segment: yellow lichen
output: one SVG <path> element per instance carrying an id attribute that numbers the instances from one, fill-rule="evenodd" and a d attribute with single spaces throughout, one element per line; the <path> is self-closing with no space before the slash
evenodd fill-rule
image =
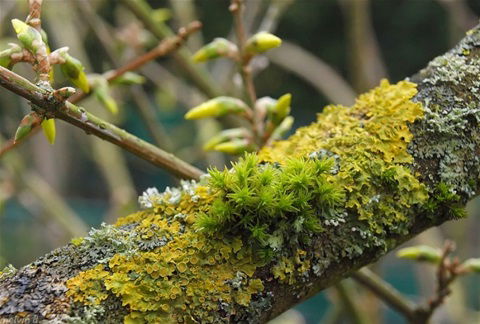
<path id="1" fill-rule="evenodd" d="M 110 294 L 117 296 L 129 312 L 123 322 L 128 323 L 213 322 L 219 314 L 235 312 L 233 305 L 248 306 L 264 288 L 264 283 L 253 275 L 266 259 L 273 261 L 271 273 L 276 280 L 291 285 L 309 277 L 313 273 L 317 275 L 336 258 L 358 256 L 366 243 L 384 247 L 385 232 L 405 232 L 410 224 L 409 210 L 426 202 L 428 198 L 427 190 L 410 169 L 413 159 L 406 149 L 412 138 L 408 125 L 423 116 L 422 106 L 409 100 L 416 94 L 415 84 L 405 81 L 392 85 L 384 80 L 377 88 L 359 97 L 353 107 L 329 106 L 319 115 L 318 122 L 300 129 L 289 140 L 276 143 L 259 153 L 261 160 L 282 163 L 281 169 L 271 165 L 258 166 L 258 158 L 247 158 L 235 165 L 233 175 L 228 171 L 210 171 L 211 179 L 217 178 L 217 185 L 197 186 L 194 195 L 167 190 L 165 194 L 148 202 L 152 208 L 120 219 L 116 226 L 133 231 L 135 244 L 140 247 L 134 251 L 123 251 L 112 256 L 107 263 L 82 272 L 68 281 L 68 295 L 75 301 L 88 305 L 98 304 Z M 327 242 L 323 250 L 309 251 L 308 246 L 313 233 L 327 237 L 340 236 L 338 242 Z M 216 217 L 227 217 L 224 230 L 201 232 Z M 245 185 L 242 192 L 223 190 L 233 178 Z M 316 203 L 312 206 L 306 201 L 298 202 L 297 192 L 303 193 Z M 256 235 L 257 242 L 239 231 L 246 227 Z M 272 220 L 279 209 L 283 222 L 265 223 Z M 333 234 L 324 227 L 335 226 L 346 223 Z M 259 257 L 255 252 L 270 253 L 271 259 Z M 282 243 L 294 236 L 293 243 L 286 248 Z M 238 208 L 227 216 L 222 213 L 229 208 Z M 272 184 L 281 189 L 272 195 Z M 258 198 L 262 203 L 261 218 L 257 202 Z M 307 158 L 313 154 L 322 159 Z M 314 196 L 307 195 L 310 191 L 315 192 Z"/>
<path id="2" fill-rule="evenodd" d="M 137 236 L 143 240 L 163 237 L 167 239 L 165 244 L 150 251 L 140 252 L 133 255 L 115 254 L 105 266 L 100 265 L 81 273 L 68 281 L 68 294 L 73 300 L 87 305 L 96 304 L 107 297 L 109 293 L 119 297 L 131 313 L 124 319 L 124 323 L 164 323 L 187 322 L 194 318 L 203 322 L 209 322 L 212 318 L 212 312 L 218 311 L 221 303 L 242 305 L 247 306 L 253 296 L 263 290 L 263 285 L 260 279 L 251 278 L 259 265 L 249 247 L 244 245 L 240 238 L 228 238 L 220 236 L 212 238 L 195 231 L 187 220 L 202 211 L 206 211 L 213 198 L 200 186 L 196 192 L 201 198 L 196 202 L 192 202 L 189 196 L 183 196 L 179 203 L 175 205 L 163 204 L 155 205 L 152 211 L 139 212 L 119 220 L 117 225 L 138 224 L 135 229 Z M 189 217 L 177 217 L 180 213 Z M 89 300 L 90 296 L 95 296 L 95 300 Z"/>
<path id="3" fill-rule="evenodd" d="M 335 184 L 347 190 L 347 198 L 346 207 L 357 212 L 360 220 L 367 220 L 373 232 L 380 233 L 387 228 L 396 230 L 399 224 L 408 222 L 405 211 L 413 205 L 425 202 L 428 197 L 426 187 L 419 182 L 407 165 L 414 160 L 406 149 L 413 136 L 408 127 L 408 123 L 412 123 L 417 119 L 423 117 L 423 110 L 420 103 L 415 103 L 410 100 L 417 92 L 415 84 L 405 81 L 392 85 L 386 80 L 382 80 L 380 86 L 358 97 L 355 104 L 351 107 L 336 105 L 327 106 L 319 115 L 316 123 L 300 129 L 289 140 L 277 142 L 273 146 L 262 150 L 259 155 L 265 161 L 285 163 L 286 158 L 306 156 L 322 149 L 337 155 L 340 161 L 338 174 L 331 177 Z"/>

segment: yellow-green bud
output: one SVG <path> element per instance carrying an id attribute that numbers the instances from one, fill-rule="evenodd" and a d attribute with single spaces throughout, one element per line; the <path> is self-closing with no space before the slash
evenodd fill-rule
<path id="1" fill-rule="evenodd" d="M 86 75 L 84 71 L 84 67 L 81 62 L 77 59 L 71 56 L 65 52 L 60 53 L 65 62 L 60 65 L 62 72 L 70 81 L 84 92 L 87 93 L 90 91 L 89 83 Z"/>
<path id="2" fill-rule="evenodd" d="M 247 111 L 248 107 L 242 100 L 236 98 L 221 96 L 222 97 L 217 97 L 201 104 L 193 108 L 185 114 L 185 118 L 189 120 L 192 119 L 197 119 L 209 117 L 217 117 L 225 115 L 231 113 L 241 113 Z"/>
<path id="3" fill-rule="evenodd" d="M 234 140 L 222 143 L 219 144 L 214 147 L 214 150 L 225 153 L 235 155 L 241 154 L 245 152 L 250 152 L 254 150 L 253 147 L 249 141 L 245 139 L 236 139 Z"/>
<path id="4" fill-rule="evenodd" d="M 280 97 L 277 101 L 275 105 L 271 106 L 269 106 L 268 115 L 269 119 L 271 120 L 274 125 L 279 125 L 290 113 L 291 107 L 290 109 L 291 99 L 291 94 L 288 93 Z"/>
<path id="5" fill-rule="evenodd" d="M 14 19 L 11 21 L 18 38 L 24 47 L 30 51 L 35 54 L 40 47 L 44 45 L 41 33 L 31 26 L 22 21 L 18 19 Z"/>
<path id="6" fill-rule="evenodd" d="M 248 130 L 244 128 L 236 128 L 232 129 L 229 129 L 221 131 L 221 132 L 213 137 L 203 146 L 204 150 L 208 151 L 210 150 L 214 150 L 217 145 L 224 142 L 235 139 L 239 139 L 248 137 L 250 135 Z"/>
<path id="7" fill-rule="evenodd" d="M 259 32 L 247 40 L 245 49 L 247 53 L 253 55 L 265 52 L 265 51 L 281 46 L 282 40 L 276 36 L 270 33 L 266 32 Z"/>
<path id="8" fill-rule="evenodd" d="M 201 48 L 194 54 L 192 58 L 194 62 L 203 62 L 220 57 L 231 57 L 235 55 L 238 51 L 236 45 L 224 38 L 216 38 L 212 41 Z"/>
<path id="9" fill-rule="evenodd" d="M 14 141 L 16 142 L 22 139 L 28 135 L 31 131 L 34 128 L 39 125 L 39 124 L 42 120 L 40 116 L 36 113 L 32 112 L 24 116 L 19 125 L 16 131 Z"/>
<path id="10" fill-rule="evenodd" d="M 146 79 L 141 75 L 137 73 L 129 71 L 118 77 L 112 81 L 112 84 L 129 85 L 136 85 L 145 83 Z"/>
<path id="11" fill-rule="evenodd" d="M 117 114 L 118 112 L 118 106 L 116 102 L 110 93 L 110 88 L 106 79 L 100 77 L 96 79 L 95 78 L 93 90 L 96 97 L 105 108 L 113 114 Z"/>
<path id="12" fill-rule="evenodd" d="M 397 257 L 405 259 L 410 259 L 418 261 L 423 261 L 436 264 L 441 260 L 441 251 L 438 249 L 423 245 L 418 245 L 420 246 L 415 246 L 401 249 L 397 253 Z"/>
<path id="13" fill-rule="evenodd" d="M 273 140 L 278 140 L 285 136 L 286 133 L 291 129 L 293 125 L 294 119 L 292 116 L 287 116 L 275 129 L 272 133 L 271 138 Z"/>
<path id="14" fill-rule="evenodd" d="M 473 272 L 480 273 L 480 258 L 470 258 L 463 262 L 460 267 L 464 270 L 468 272 Z"/>
<path id="15" fill-rule="evenodd" d="M 55 141 L 56 136 L 56 132 L 55 119 L 51 118 L 52 119 L 44 119 L 41 124 L 44 135 L 49 143 L 53 145 Z"/>

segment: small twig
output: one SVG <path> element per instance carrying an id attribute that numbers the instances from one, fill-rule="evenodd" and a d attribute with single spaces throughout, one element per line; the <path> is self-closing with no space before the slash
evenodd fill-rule
<path id="1" fill-rule="evenodd" d="M 127 72 L 136 70 L 147 63 L 157 58 L 165 56 L 171 53 L 180 47 L 188 38 L 191 34 L 199 30 L 202 26 L 199 21 L 194 21 L 187 26 L 180 29 L 177 35 L 167 38 L 159 43 L 160 44 L 150 51 L 136 58 L 115 70 L 105 73 L 104 76 L 109 82 L 113 81 Z M 83 92 L 79 92 L 70 98 L 69 102 L 76 103 L 89 95 Z"/>
<path id="2" fill-rule="evenodd" d="M 451 292 L 450 286 L 461 273 L 460 264 L 457 258 L 452 260 L 449 256 L 455 249 L 455 244 L 451 241 L 446 241 L 442 253 L 441 259 L 438 266 L 437 273 L 437 286 L 435 295 L 431 298 L 426 305 L 417 307 L 415 319 L 414 323 L 426 323 L 430 318 L 436 309 L 443 304 L 446 298 Z"/>
<path id="3" fill-rule="evenodd" d="M 160 44 L 150 51 L 136 58 L 117 69 L 106 73 L 104 75 L 108 82 L 111 82 L 118 78 L 127 72 L 136 70 L 154 59 L 167 55 L 179 48 L 187 40 L 190 35 L 199 30 L 202 26 L 200 22 L 194 21 L 187 26 L 179 29 L 178 34 L 161 41 Z M 9 140 L 0 150 L 0 157 L 7 152 L 13 149 L 23 142 L 32 135 L 38 131 L 39 127 L 38 125 L 28 136 L 19 141 Z M 92 94 L 79 91 L 68 99 L 69 102 L 76 103 Z"/>
<path id="4" fill-rule="evenodd" d="M 48 57 L 47 44 L 41 42 L 38 47 L 35 53 L 35 61 L 33 65 L 33 68 L 37 74 L 38 80 L 49 83 L 49 75 L 51 68 L 50 63 Z M 29 0 L 29 14 L 26 20 L 26 23 L 41 32 L 41 8 L 43 0 Z"/>
<path id="5" fill-rule="evenodd" d="M 245 52 L 246 38 L 246 34 L 243 20 L 244 2 L 243 0 L 232 0 L 229 9 L 233 16 L 234 20 L 234 26 L 237 39 L 237 44 L 239 51 L 239 57 L 237 58 L 242 79 L 247 93 L 248 101 L 251 109 L 246 112 L 245 116 L 252 125 L 252 129 L 256 143 L 261 147 L 263 143 L 261 132 L 264 130 L 263 119 L 258 116 L 255 109 L 255 104 L 257 100 L 256 90 L 254 85 L 252 72 L 250 64 L 252 57 L 251 55 Z"/>
<path id="6" fill-rule="evenodd" d="M 209 74 L 203 69 L 193 63 L 191 59 L 191 54 L 187 49 L 183 48 L 174 53 L 173 56 L 176 61 L 184 71 L 188 74 L 195 85 L 208 97 L 213 98 L 221 95 L 222 91 Z M 172 35 L 172 31 L 164 24 L 156 22 L 151 15 L 151 9 L 146 2 L 134 0 L 120 0 L 144 25 L 149 31 L 159 39 L 163 39 Z"/>
<path id="7" fill-rule="evenodd" d="M 61 119 L 84 130 L 89 134 L 92 134 L 119 146 L 155 165 L 165 169 L 177 176 L 185 178 L 198 179 L 204 172 L 191 165 L 147 142 L 85 111 L 85 109 L 78 107 L 68 102 L 59 102 L 53 97 L 51 92 L 35 85 L 26 79 L 7 69 L 0 67 L 0 85 L 9 90 L 25 98 L 31 102 L 34 109 L 38 110 L 43 114 L 47 113 L 51 114 L 56 118 Z"/>
<path id="8" fill-rule="evenodd" d="M 397 311 L 410 319 L 415 317 L 415 304 L 405 297 L 392 286 L 373 272 L 367 268 L 363 268 L 350 276 L 355 280 L 369 289 L 373 293 L 383 301 Z"/>
<path id="9" fill-rule="evenodd" d="M 237 45 L 239 49 L 240 56 L 239 61 L 241 73 L 247 93 L 250 103 L 251 107 L 253 107 L 256 101 L 256 93 L 253 81 L 251 68 L 249 63 L 250 63 L 252 56 L 245 54 L 246 35 L 243 21 L 243 17 L 244 5 L 243 0 L 232 0 L 231 4 L 229 9 L 232 14 L 234 18 L 235 24 L 235 29 L 237 40 Z"/>

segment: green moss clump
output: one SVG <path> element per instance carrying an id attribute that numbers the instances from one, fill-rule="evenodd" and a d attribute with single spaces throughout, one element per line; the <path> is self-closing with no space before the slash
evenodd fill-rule
<path id="1" fill-rule="evenodd" d="M 268 283 L 256 274 L 286 284 L 297 294 L 315 276 L 320 276 L 332 264 L 346 258 L 356 258 L 366 251 L 381 252 L 388 247 L 388 234 L 408 232 L 418 212 L 424 210 L 429 198 L 426 186 L 420 182 L 412 170 L 413 159 L 406 149 L 413 137 L 408 125 L 423 117 L 422 104 L 410 101 L 416 93 L 415 83 L 403 82 L 393 85 L 384 80 L 379 87 L 359 97 L 353 107 L 329 106 L 319 115 L 318 122 L 299 130 L 289 140 L 280 142 L 256 155 L 247 155 L 228 170 L 210 170 L 208 179 L 202 184 L 182 183 L 182 188 L 169 188 L 161 194 L 155 189 L 148 190 L 139 200 L 147 210 L 120 219 L 115 227 L 107 227 L 76 243 L 80 249 L 89 246 L 102 256 L 100 264 L 68 280 L 68 296 L 82 306 L 96 307 L 107 301 L 109 296 L 119 299 L 127 310 L 126 323 L 215 322 L 249 322 L 249 314 L 255 314 L 254 306 L 269 307 L 273 295 L 262 292 Z M 440 190 L 436 201 L 452 201 L 447 192 Z M 267 261 L 272 262 L 265 268 L 261 268 Z"/>
<path id="2" fill-rule="evenodd" d="M 300 157 L 320 151 L 339 156 L 339 171 L 332 182 L 335 188 L 344 188 L 346 192 L 346 207 L 349 212 L 358 215 L 358 219 L 368 223 L 371 232 L 381 235 L 388 231 L 404 233 L 411 221 L 407 214 L 412 206 L 420 205 L 428 199 L 427 189 L 412 172 L 409 165 L 413 162 L 413 157 L 407 152 L 407 147 L 413 136 L 409 129 L 409 124 L 423 117 L 422 105 L 409 100 L 417 93 L 415 84 L 405 81 L 393 85 L 383 79 L 380 86 L 360 96 L 352 107 L 337 105 L 326 106 L 318 118 L 318 122 L 300 129 L 289 140 L 277 142 L 272 148 L 265 148 L 260 154 L 261 160 L 285 163 L 285 157 Z"/>
<path id="3" fill-rule="evenodd" d="M 329 177 L 334 172 L 335 162 L 333 158 L 299 158 L 287 160 L 284 165 L 278 166 L 270 163 L 260 164 L 257 156 L 250 153 L 238 162 L 234 164 L 231 170 L 210 170 L 210 178 L 208 183 L 216 197 L 208 213 L 204 213 L 198 217 L 195 223 L 196 228 L 206 233 L 213 235 L 219 233 L 232 236 L 240 236 L 259 250 L 265 255 L 272 255 L 272 252 L 281 249 L 284 241 L 299 239 L 312 233 L 318 233 L 324 229 L 320 221 L 343 211 L 345 195 L 340 187 L 334 185 Z"/>

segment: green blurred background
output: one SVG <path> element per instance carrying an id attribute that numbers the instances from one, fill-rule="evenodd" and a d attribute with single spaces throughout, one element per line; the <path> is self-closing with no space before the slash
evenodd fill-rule
<path id="1" fill-rule="evenodd" d="M 436 56 L 446 51 L 477 23 L 480 12 L 480 0 L 247 0 L 246 23 L 250 33 L 267 28 L 283 39 L 285 45 L 254 61 L 257 95 L 277 98 L 287 92 L 293 93 L 292 109 L 296 128 L 312 122 L 324 106 L 330 103 L 351 104 L 354 94 L 374 87 L 383 76 L 395 82 L 415 73 Z M 147 188 L 177 185 L 176 180 L 164 172 L 133 156 L 58 121 L 57 143 L 51 147 L 40 134 L 0 158 L 0 267 L 9 263 L 19 267 L 82 234 L 89 228 L 128 214 L 137 208 L 137 196 Z M 119 116 L 110 116 L 95 99 L 90 98 L 80 103 L 89 110 L 202 168 L 228 165 L 230 158 L 217 153 L 206 153 L 201 150 L 202 143 L 232 121 L 185 121 L 182 117 L 188 108 L 202 102 L 206 97 L 183 71 L 176 61 L 169 57 L 152 62 L 138 72 L 146 76 L 147 82 L 141 86 L 112 88 L 121 109 Z M 85 63 L 87 73 L 101 73 L 119 66 L 156 45 L 159 40 L 119 1 L 76 1 L 44 0 L 43 25 L 48 34 L 51 49 L 70 46 L 70 53 Z M 232 21 L 226 0 L 183 0 L 153 1 L 149 2 L 158 24 L 166 24 L 174 30 L 192 19 L 200 19 L 204 25 L 202 31 L 190 38 L 187 47 L 192 52 L 215 37 L 232 38 Z M 429 296 L 434 286 L 434 268 L 398 260 L 391 254 L 373 267 L 396 287 L 416 301 Z M 441 246 L 446 238 L 455 240 L 459 257 L 479 257 L 480 203 L 474 200 L 468 207 L 470 218 L 433 229 L 416 238 L 413 242 Z M 469 276 L 455 284 L 453 296 L 435 316 L 434 323 L 480 323 L 480 279 Z M 288 323 L 348 322 L 348 316 L 338 314 L 338 300 L 334 291 L 327 291 L 304 303 L 277 321 Z M 12 137 L 22 116 L 30 110 L 26 102 L 0 88 L 0 142 Z M 15 38 L 10 24 L 12 18 L 24 19 L 28 11 L 26 1 L 0 0 L 0 50 Z M 401 317 L 380 303 L 372 296 L 352 283 L 348 283 L 373 323 L 403 323 Z M 224 59 L 206 65 L 216 86 L 224 93 L 239 94 L 239 78 L 231 64 Z M 13 71 L 32 77 L 29 66 L 19 64 Z M 56 86 L 68 85 L 56 70 Z M 155 125 L 153 130 L 147 126 L 149 122 Z"/>

